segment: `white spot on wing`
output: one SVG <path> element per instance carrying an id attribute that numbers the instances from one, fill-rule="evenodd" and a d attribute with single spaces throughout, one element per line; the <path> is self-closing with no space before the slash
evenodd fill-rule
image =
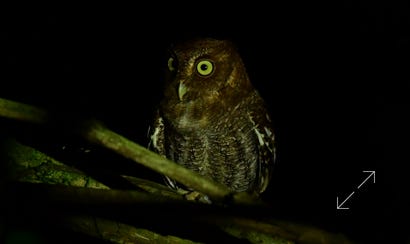
<path id="1" fill-rule="evenodd" d="M 254 126 L 253 130 L 254 130 L 257 136 L 260 146 L 263 146 L 265 144 L 264 141 L 264 135 L 261 133 L 260 132 L 257 127 L 259 126 L 253 121 L 253 118 L 249 112 L 248 114 L 249 118 Z"/>
<path id="2" fill-rule="evenodd" d="M 264 141 L 263 139 L 264 135 L 260 133 L 258 129 L 255 127 L 254 130 L 258 138 L 259 142 L 259 143 L 262 147 L 264 145 Z"/>
<path id="3" fill-rule="evenodd" d="M 175 183 L 175 181 L 174 181 L 168 177 L 166 176 L 165 175 L 166 182 L 170 187 L 174 189 L 178 189 L 178 187 Z"/>
<path id="4" fill-rule="evenodd" d="M 159 118 L 159 122 L 158 120 L 159 125 L 155 128 L 154 132 L 151 137 L 151 140 L 153 144 L 154 148 L 158 148 L 158 143 L 157 145 L 159 135 L 162 129 L 163 123 L 162 118 Z"/>

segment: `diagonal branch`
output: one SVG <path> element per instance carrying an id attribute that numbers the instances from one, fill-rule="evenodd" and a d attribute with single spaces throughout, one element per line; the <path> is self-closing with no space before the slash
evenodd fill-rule
<path id="1" fill-rule="evenodd" d="M 0 116 L 13 119 L 30 122 L 40 124 L 46 122 L 48 115 L 48 113 L 42 109 L 30 105 L 24 104 L 9 100 L 0 98 Z"/>
<path id="2" fill-rule="evenodd" d="M 81 134 L 87 138 L 91 142 L 101 145 L 114 151 L 157 172 L 167 176 L 187 186 L 203 193 L 211 197 L 214 201 L 225 202 L 233 200 L 237 203 L 249 203 L 257 201 L 245 193 L 239 194 L 235 196 L 227 187 L 223 185 L 210 180 L 202 176 L 197 173 L 186 168 L 151 151 L 108 129 L 98 121 L 88 121 L 87 125 Z"/>
<path id="3" fill-rule="evenodd" d="M 218 202 L 228 203 L 232 202 L 240 204 L 254 204 L 259 201 L 254 197 L 246 193 L 234 193 L 230 191 L 228 187 L 208 179 L 195 172 L 190 170 L 155 153 L 136 143 L 131 141 L 124 137 L 106 128 L 101 122 L 94 120 L 90 120 L 83 123 L 83 126 L 80 131 L 80 135 L 84 137 L 91 142 L 102 146 L 114 151 L 119 154 L 159 173 L 167 176 L 193 189 L 209 196 L 213 201 Z M 48 114 L 47 111 L 28 105 L 0 98 L 0 116 L 37 123 L 45 123 Z"/>

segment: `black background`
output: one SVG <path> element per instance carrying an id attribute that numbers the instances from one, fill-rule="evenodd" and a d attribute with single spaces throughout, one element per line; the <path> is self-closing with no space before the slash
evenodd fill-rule
<path id="1" fill-rule="evenodd" d="M 402 242 L 410 240 L 405 230 L 409 203 L 405 167 L 407 163 L 400 149 L 406 149 L 399 139 L 407 140 L 408 79 L 404 75 L 410 23 L 408 4 L 389 4 L 360 1 L 344 1 L 330 6 L 322 3 L 241 4 L 227 5 L 205 2 L 174 5 L 160 3 L 156 6 L 81 6 L 39 11 L 19 11 L 2 15 L 0 32 L 1 48 L 1 97 L 40 106 L 70 118 L 94 117 L 104 122 L 113 130 L 143 145 L 147 143 L 146 133 L 152 113 L 161 96 L 162 72 L 165 67 L 167 46 L 178 40 L 197 36 L 207 36 L 232 39 L 243 58 L 252 82 L 266 100 L 271 111 L 278 144 L 278 160 L 271 185 L 263 197 L 278 209 L 277 217 L 303 223 L 313 224 L 333 232 L 340 232 L 364 243 L 393 239 Z M 85 143 L 64 132 L 57 136 L 54 132 L 37 139 L 32 129 L 20 124 L 16 128 L 3 118 L 3 128 L 13 127 L 11 134 L 15 133 L 51 154 L 70 159 L 83 156 L 80 149 Z M 105 151 L 93 160 L 99 160 L 98 170 L 103 174 L 119 170 L 111 162 L 119 159 Z M 358 191 L 357 187 L 368 175 L 363 170 L 376 170 L 376 185 L 369 181 Z M 355 190 L 355 194 L 343 205 L 350 210 L 336 210 L 336 197 L 343 199 Z M 158 177 L 153 173 L 144 171 L 148 179 Z M 65 151 L 60 150 L 63 145 L 67 146 Z"/>

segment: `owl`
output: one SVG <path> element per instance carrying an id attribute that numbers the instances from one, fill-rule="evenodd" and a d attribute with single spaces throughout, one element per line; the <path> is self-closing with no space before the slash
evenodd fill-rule
<path id="1" fill-rule="evenodd" d="M 208 38 L 201 38 L 183 42 L 171 47 L 167 64 L 166 78 L 162 100 L 159 102 L 154 121 L 150 127 L 150 141 L 148 147 L 163 156 L 183 166 L 215 181 L 224 184 L 234 192 L 248 192 L 257 196 L 266 189 L 272 174 L 272 169 L 275 159 L 275 142 L 271 119 L 264 101 L 251 83 L 242 60 L 236 48 L 231 41 Z M 183 188 L 170 178 L 165 177 L 168 185 L 174 189 Z"/>

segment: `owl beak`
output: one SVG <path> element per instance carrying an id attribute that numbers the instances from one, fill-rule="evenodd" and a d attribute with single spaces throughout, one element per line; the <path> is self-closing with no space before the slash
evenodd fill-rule
<path id="1" fill-rule="evenodd" d="M 183 96 L 186 94 L 187 90 L 187 89 L 186 85 L 182 82 L 179 83 L 178 92 L 179 100 L 181 101 L 183 100 Z"/>

